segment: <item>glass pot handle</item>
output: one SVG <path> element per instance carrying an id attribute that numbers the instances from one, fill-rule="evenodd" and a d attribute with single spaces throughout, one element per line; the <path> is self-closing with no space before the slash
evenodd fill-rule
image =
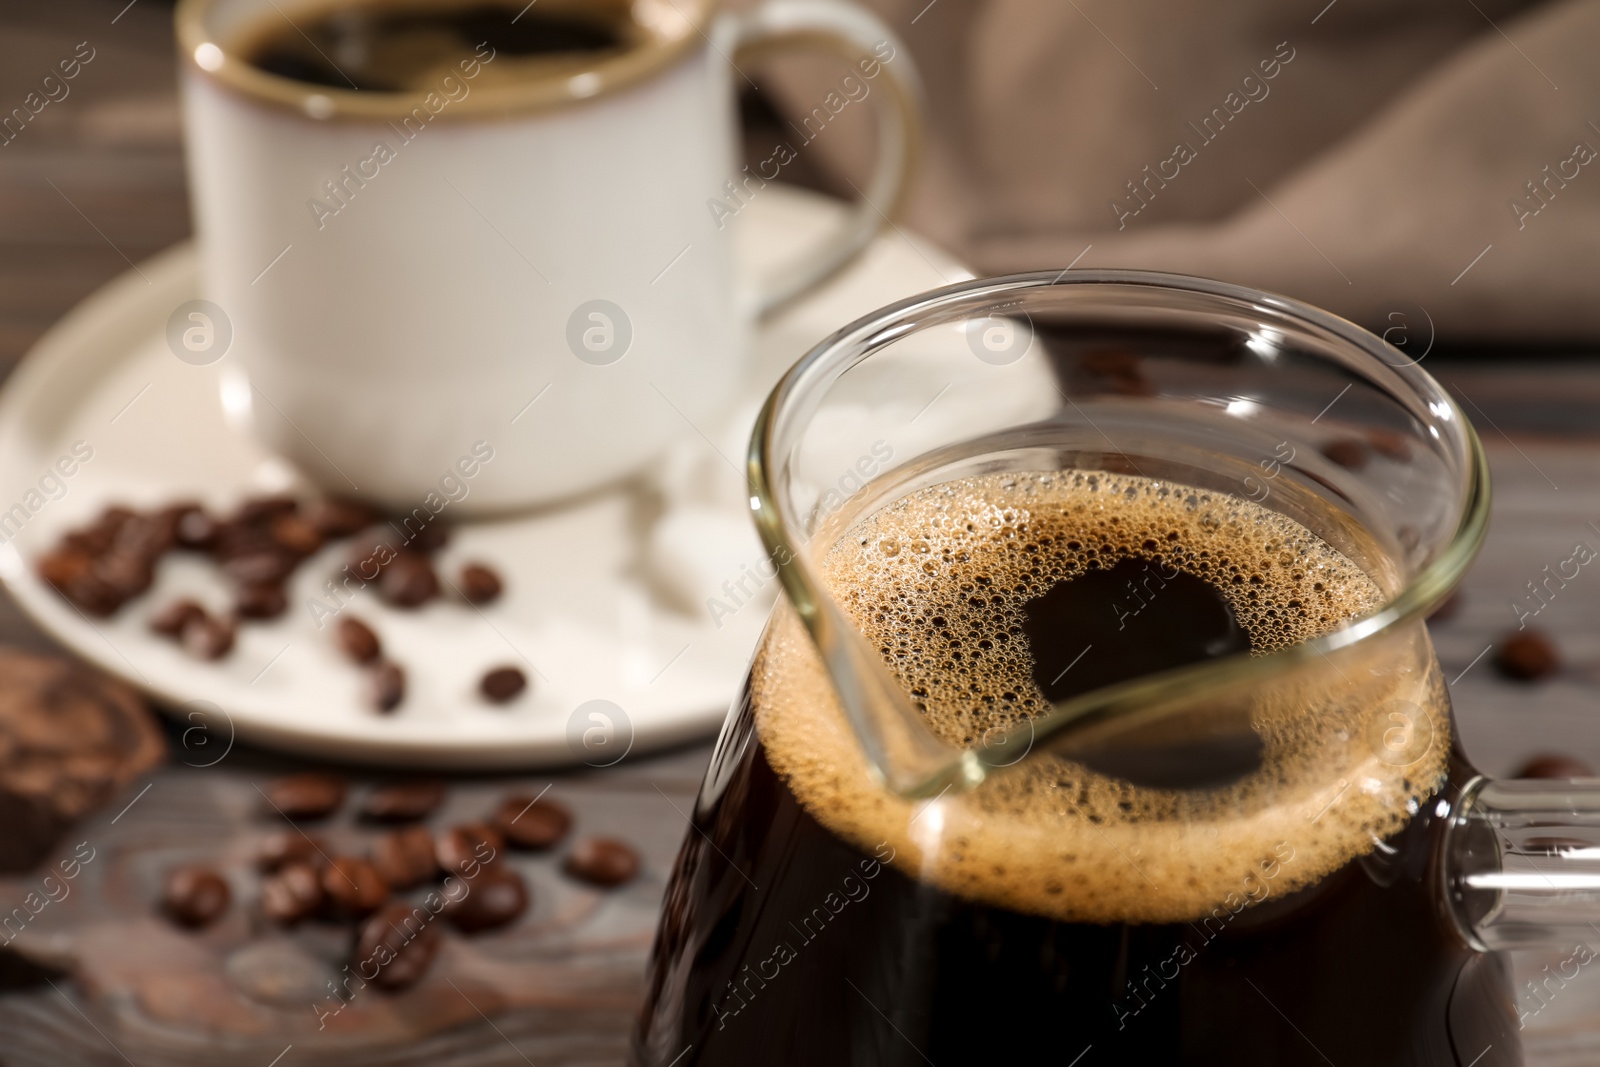
<path id="1" fill-rule="evenodd" d="M 1564 780 L 1544 779 L 1498 781 L 1479 776 L 1467 784 L 1445 833 L 1443 870 L 1445 901 L 1458 928 L 1470 944 L 1483 951 L 1566 947 L 1600 937 L 1600 778 Z"/>

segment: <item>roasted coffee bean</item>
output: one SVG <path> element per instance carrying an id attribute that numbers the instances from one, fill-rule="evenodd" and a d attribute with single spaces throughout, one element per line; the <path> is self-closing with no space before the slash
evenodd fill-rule
<path id="1" fill-rule="evenodd" d="M 405 693 L 405 675 L 403 669 L 391 661 L 384 660 L 377 663 L 370 669 L 368 678 L 369 698 L 373 706 L 380 712 L 388 712 L 394 709 L 403 701 Z"/>
<path id="2" fill-rule="evenodd" d="M 1588 764 L 1568 755 L 1551 753 L 1537 755 L 1528 759 L 1511 777 L 1529 779 L 1565 779 L 1594 777 L 1594 771 Z"/>
<path id="3" fill-rule="evenodd" d="M 1393 461 L 1401 463 L 1408 462 L 1411 457 L 1411 449 L 1404 435 L 1394 431 L 1384 430 L 1372 430 L 1367 433 L 1367 444 L 1377 453 Z"/>
<path id="4" fill-rule="evenodd" d="M 298 562 L 293 555 L 275 547 L 266 549 L 249 551 L 228 559 L 223 563 L 224 570 L 231 579 L 240 586 L 280 584 L 290 576 Z"/>
<path id="5" fill-rule="evenodd" d="M 107 508 L 89 525 L 70 532 L 62 540 L 63 547 L 79 550 L 92 555 L 98 555 L 110 549 L 123 522 L 134 515 L 133 511 L 125 507 L 113 505 Z"/>
<path id="6" fill-rule="evenodd" d="M 435 841 L 435 853 L 439 868 L 451 874 L 468 874 L 476 869 L 474 865 L 483 866 L 496 862 L 504 850 L 505 841 L 500 831 L 485 823 L 470 823 L 454 827 L 439 835 Z"/>
<path id="7" fill-rule="evenodd" d="M 373 865 L 391 888 L 399 890 L 408 889 L 432 878 L 438 871 L 433 836 L 425 826 L 412 826 L 390 832 L 379 837 L 374 845 L 371 857 Z"/>
<path id="8" fill-rule="evenodd" d="M 330 774 L 314 772 L 306 772 L 276 779 L 268 784 L 263 791 L 268 805 L 267 811 L 295 820 L 314 820 L 324 818 L 336 811 L 345 799 L 347 784 L 343 778 Z"/>
<path id="9" fill-rule="evenodd" d="M 186 866 L 169 871 L 164 882 L 162 901 L 163 909 L 174 922 L 187 927 L 198 928 L 211 924 L 227 910 L 231 894 L 227 883 L 215 870 L 200 866 Z"/>
<path id="10" fill-rule="evenodd" d="M 140 595 L 148 589 L 153 581 L 153 569 L 151 561 L 137 554 L 119 549 L 114 549 L 94 563 L 94 573 L 105 585 L 111 589 L 120 602 Z"/>
<path id="11" fill-rule="evenodd" d="M 481 694 L 489 701 L 495 703 L 507 703 L 522 693 L 527 684 L 525 675 L 518 668 L 509 666 L 490 670 L 482 678 L 479 686 Z"/>
<path id="12" fill-rule="evenodd" d="M 313 915 L 322 908 L 325 897 L 318 868 L 303 862 L 290 862 L 262 879 L 260 893 L 262 912 L 267 918 L 280 923 L 291 924 Z"/>
<path id="13" fill-rule="evenodd" d="M 273 519 L 269 529 L 273 542 L 286 552 L 303 557 L 314 553 L 323 545 L 324 537 L 320 530 L 307 519 L 297 514 L 283 514 Z"/>
<path id="14" fill-rule="evenodd" d="M 173 517 L 175 543 L 179 547 L 192 550 L 209 551 L 214 547 L 218 533 L 218 524 L 197 504 L 178 504 L 169 509 Z"/>
<path id="15" fill-rule="evenodd" d="M 375 866 L 366 859 L 348 856 L 336 856 L 319 874 L 325 898 L 325 909 L 331 917 L 343 919 L 363 918 L 379 908 L 389 897 L 389 887 Z"/>
<path id="16" fill-rule="evenodd" d="M 444 523 L 434 520 L 422 526 L 411 533 L 405 548 L 420 553 L 431 554 L 446 546 L 449 536 L 449 528 Z"/>
<path id="17" fill-rule="evenodd" d="M 459 581 L 459 588 L 464 598 L 471 603 L 478 605 L 489 603 L 502 595 L 503 584 L 497 572 L 482 563 L 468 563 L 461 570 Z"/>
<path id="18" fill-rule="evenodd" d="M 378 593 L 385 601 L 395 606 L 409 608 L 418 606 L 437 596 L 439 592 L 439 583 L 428 557 L 415 552 L 401 551 L 388 565 L 384 566 L 378 580 Z"/>
<path id="19" fill-rule="evenodd" d="M 235 521 L 243 523 L 269 524 L 274 519 L 279 516 L 296 512 L 298 508 L 298 502 L 294 497 L 285 495 L 269 495 L 247 498 L 241 502 L 234 516 Z"/>
<path id="20" fill-rule="evenodd" d="M 326 538 L 339 538 L 351 536 L 378 521 L 378 513 L 358 502 L 340 498 L 326 498 L 314 502 L 305 509 L 305 518 Z"/>
<path id="21" fill-rule="evenodd" d="M 283 555 L 282 551 L 271 539 L 270 532 L 260 526 L 233 522 L 218 525 L 211 549 L 213 557 L 226 565 L 233 560 L 265 553 Z"/>
<path id="22" fill-rule="evenodd" d="M 374 631 L 364 623 L 354 617 L 346 616 L 340 619 L 336 631 L 336 637 L 341 651 L 352 660 L 358 663 L 369 663 L 379 658 L 381 654 L 381 643 Z"/>
<path id="23" fill-rule="evenodd" d="M 444 916 L 461 931 L 471 933 L 503 926 L 515 920 L 527 910 L 529 893 L 522 876 L 508 865 L 483 867 L 476 876 L 465 882 L 465 895 L 447 902 L 443 909 Z"/>
<path id="24" fill-rule="evenodd" d="M 568 834 L 572 820 L 570 813 L 564 806 L 556 802 L 522 795 L 512 795 L 503 801 L 493 818 L 493 825 L 500 830 L 510 845 L 526 849 L 546 849 L 557 843 Z"/>
<path id="25" fill-rule="evenodd" d="M 151 565 L 174 545 L 174 524 L 170 516 L 161 511 L 154 514 L 135 514 L 120 524 L 113 542 L 112 552 L 131 555 Z"/>
<path id="26" fill-rule="evenodd" d="M 640 860 L 635 850 L 623 842 L 608 838 L 590 838 L 579 842 L 565 860 L 564 870 L 573 877 L 597 886 L 614 887 L 630 881 L 639 872 Z"/>
<path id="27" fill-rule="evenodd" d="M 235 611 L 240 617 L 254 619 L 268 619 L 280 616 L 287 610 L 288 602 L 283 586 L 278 584 L 244 586 L 237 590 L 235 598 Z"/>
<path id="28" fill-rule="evenodd" d="M 191 619 L 206 617 L 206 613 L 203 607 L 192 599 L 180 598 L 169 603 L 150 617 L 148 624 L 152 631 L 165 637 L 178 638 Z"/>
<path id="29" fill-rule="evenodd" d="M 353 949 L 350 970 L 364 975 L 377 971 L 371 982 L 380 988 L 393 991 L 409 987 L 422 978 L 436 955 L 440 939 L 437 927 L 431 923 L 432 915 L 426 909 L 397 902 L 385 907 L 369 919 L 362 927 Z"/>
<path id="30" fill-rule="evenodd" d="M 1356 438 L 1346 438 L 1333 441 L 1321 447 L 1322 454 L 1337 465 L 1353 471 L 1359 471 L 1367 465 L 1369 457 L 1366 443 Z"/>
<path id="31" fill-rule="evenodd" d="M 219 619 L 203 614 L 187 620 L 180 635 L 181 642 L 186 651 L 201 659 L 214 660 L 224 657 L 232 650 L 235 639 L 235 627 L 231 620 Z"/>
<path id="32" fill-rule="evenodd" d="M 66 595 L 71 586 L 91 573 L 96 556 L 87 550 L 73 547 L 59 547 L 39 557 L 34 565 L 41 579 Z"/>
<path id="33" fill-rule="evenodd" d="M 416 821 L 427 817 L 443 802 L 445 794 L 444 783 L 435 779 L 413 779 L 389 783 L 372 789 L 364 799 L 361 809 L 362 816 L 371 821 L 395 823 Z"/>
<path id="34" fill-rule="evenodd" d="M 1560 668 L 1559 656 L 1552 641 L 1542 633 L 1532 629 L 1512 632 L 1503 638 L 1497 651 L 1494 662 L 1498 670 L 1507 677 L 1522 681 L 1537 681 L 1555 674 Z"/>
<path id="35" fill-rule="evenodd" d="M 284 830 L 270 835 L 263 841 L 257 852 L 256 859 L 258 868 L 264 872 L 274 871 L 290 863 L 303 863 L 319 868 L 326 863 L 327 844 L 318 837 L 307 835 L 295 830 Z"/>
<path id="36" fill-rule="evenodd" d="M 396 539 L 391 530 L 381 530 L 362 535 L 354 541 L 345 566 L 349 572 L 363 581 L 376 581 L 387 567 L 391 565 L 397 557 L 398 551 L 392 543 Z"/>

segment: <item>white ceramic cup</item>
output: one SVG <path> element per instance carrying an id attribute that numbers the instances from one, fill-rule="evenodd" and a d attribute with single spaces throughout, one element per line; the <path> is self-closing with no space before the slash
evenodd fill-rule
<path id="1" fill-rule="evenodd" d="M 354 92 L 276 77 L 246 63 L 230 48 L 268 17 L 299 21 L 327 8 L 330 0 L 182 0 L 177 15 L 189 165 L 207 308 L 182 316 L 188 361 L 222 358 L 224 405 L 323 488 L 408 510 L 419 505 L 479 442 L 492 450 L 457 512 L 492 512 L 557 500 L 637 472 L 671 441 L 712 423 L 738 391 L 753 318 L 829 277 L 861 250 L 903 200 L 917 142 L 919 83 L 908 51 L 874 16 L 840 0 L 773 0 L 747 14 L 716 13 L 714 0 L 626 0 L 643 41 L 618 56 L 550 71 L 482 48 L 428 92 Z M 787 162 L 781 155 L 745 170 L 736 165 L 735 66 L 759 52 L 791 48 L 831 50 L 853 66 L 788 146 L 793 152 L 850 102 L 872 103 L 880 141 L 876 175 L 846 224 L 776 275 L 751 283 L 735 261 L 729 217 Z"/>

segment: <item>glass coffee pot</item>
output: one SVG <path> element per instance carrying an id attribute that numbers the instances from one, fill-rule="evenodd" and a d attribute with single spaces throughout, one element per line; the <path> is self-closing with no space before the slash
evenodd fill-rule
<path id="1" fill-rule="evenodd" d="M 778 382 L 757 423 L 749 454 L 750 507 L 784 592 L 720 737 L 668 890 L 634 1054 L 645 1065 L 1059 1063 L 1433 1065 L 1520 1065 L 1519 1016 L 1503 949 L 1584 944 L 1600 916 L 1600 781 L 1489 781 L 1457 746 L 1446 687 L 1423 621 L 1470 565 L 1486 531 L 1490 495 L 1482 446 L 1455 404 L 1401 347 L 1320 310 L 1274 295 L 1192 277 L 1083 270 L 971 281 L 914 297 L 853 323 L 814 348 Z"/>

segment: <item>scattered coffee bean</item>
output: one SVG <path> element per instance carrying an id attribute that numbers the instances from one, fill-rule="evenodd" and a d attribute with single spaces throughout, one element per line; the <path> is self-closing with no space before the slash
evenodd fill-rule
<path id="1" fill-rule="evenodd" d="M 262 843 L 257 852 L 256 860 L 258 868 L 264 872 L 272 872 L 290 863 L 301 863 L 321 868 L 325 863 L 326 843 L 319 838 L 307 835 L 295 830 L 286 830 L 270 834 Z"/>
<path id="2" fill-rule="evenodd" d="M 406 548 L 416 552 L 431 554 L 444 547 L 448 542 L 449 528 L 442 523 L 435 521 L 426 524 L 415 531 L 407 542 Z M 405 528 L 410 529 L 408 524 Z"/>
<path id="3" fill-rule="evenodd" d="M 512 846 L 527 849 L 546 849 L 558 843 L 569 831 L 572 820 L 570 813 L 564 806 L 552 801 L 514 794 L 504 800 L 493 817 L 493 824 Z"/>
<path id="4" fill-rule="evenodd" d="M 120 525 L 113 541 L 112 552 L 116 554 L 124 554 L 143 561 L 147 566 L 152 565 L 174 545 L 175 525 L 171 517 L 162 512 L 151 514 L 134 513 Z"/>
<path id="5" fill-rule="evenodd" d="M 1336 464 L 1353 471 L 1358 471 L 1366 467 L 1369 457 L 1366 443 L 1356 438 L 1345 438 L 1333 441 L 1323 446 L 1320 450 L 1324 456 Z"/>
<path id="6" fill-rule="evenodd" d="M 305 518 L 326 538 L 339 538 L 352 536 L 379 520 L 377 513 L 362 503 L 340 498 L 328 498 L 316 501 L 305 509 Z"/>
<path id="7" fill-rule="evenodd" d="M 164 884 L 162 902 L 164 910 L 177 923 L 185 927 L 198 928 L 211 924 L 225 912 L 231 896 L 227 882 L 212 869 L 200 866 L 186 866 L 169 871 Z"/>
<path id="8" fill-rule="evenodd" d="M 444 799 L 445 787 L 442 782 L 432 779 L 415 779 L 386 784 L 375 788 L 367 794 L 361 808 L 362 817 L 372 821 L 394 823 L 420 821 L 437 809 Z"/>
<path id="9" fill-rule="evenodd" d="M 346 564 L 348 571 L 364 581 L 376 581 L 384 570 L 392 564 L 399 552 L 392 544 L 395 538 L 391 530 L 382 529 L 369 532 L 356 539 L 352 545 Z"/>
<path id="10" fill-rule="evenodd" d="M 496 865 L 483 868 L 476 877 L 466 882 L 466 894 L 446 903 L 442 913 L 457 928 L 467 934 L 503 926 L 513 921 L 526 911 L 530 894 L 521 875 L 508 865 Z"/>
<path id="11" fill-rule="evenodd" d="M 336 631 L 336 635 L 339 646 L 346 656 L 358 663 L 369 663 L 379 658 L 381 654 L 381 643 L 373 630 L 360 620 L 348 615 L 340 619 Z"/>
<path id="12" fill-rule="evenodd" d="M 1559 656 L 1552 641 L 1537 630 L 1513 631 L 1503 638 L 1494 658 L 1495 667 L 1506 677 L 1522 681 L 1538 681 L 1556 673 L 1560 667 Z"/>
<path id="13" fill-rule="evenodd" d="M 279 778 L 269 783 L 264 790 L 269 813 L 278 814 L 294 820 L 314 820 L 327 817 L 339 808 L 345 799 L 347 784 L 343 778 L 331 774 L 306 772 Z"/>
<path id="14" fill-rule="evenodd" d="M 482 563 L 473 562 L 464 565 L 460 573 L 459 588 L 464 598 L 471 603 L 478 605 L 489 603 L 499 597 L 503 590 L 503 584 L 497 572 Z"/>
<path id="15" fill-rule="evenodd" d="M 192 599 L 181 598 L 171 602 L 150 617 L 148 624 L 152 631 L 163 636 L 174 638 L 179 637 L 187 624 L 193 619 L 205 617 L 206 613 L 203 607 Z"/>
<path id="16" fill-rule="evenodd" d="M 318 868 L 306 862 L 292 862 L 284 865 L 276 872 L 262 879 L 260 894 L 262 912 L 268 919 L 285 924 L 293 924 L 314 914 L 322 908 L 325 897 Z"/>
<path id="17" fill-rule="evenodd" d="M 272 520 L 281 515 L 294 513 L 298 508 L 298 501 L 291 496 L 279 494 L 246 498 L 240 505 L 234 516 L 236 522 L 251 524 L 270 524 Z"/>
<path id="18" fill-rule="evenodd" d="M 218 619 L 202 614 L 191 618 L 185 623 L 180 635 L 181 642 L 186 651 L 203 660 L 215 660 L 224 657 L 232 650 L 235 640 L 235 627 L 231 620 Z"/>
<path id="19" fill-rule="evenodd" d="M 439 930 L 431 923 L 432 915 L 425 909 L 397 902 L 388 905 L 368 919 L 361 929 L 353 949 L 350 970 L 364 974 L 377 971 L 371 982 L 380 988 L 391 991 L 407 988 L 421 979 L 431 964 L 439 946 Z"/>
<path id="20" fill-rule="evenodd" d="M 369 672 L 369 694 L 372 705 L 381 712 L 391 711 L 403 701 L 405 693 L 405 675 L 403 669 L 391 661 L 384 660 L 374 665 Z"/>
<path id="21" fill-rule="evenodd" d="M 63 547 L 97 556 L 110 549 L 123 522 L 135 513 L 123 506 L 112 505 L 103 510 L 100 516 L 88 525 L 69 532 L 61 539 Z"/>
<path id="22" fill-rule="evenodd" d="M 424 826 L 412 826 L 390 832 L 379 837 L 372 850 L 372 863 L 389 886 L 398 890 L 409 889 L 430 879 L 438 872 L 434 841 L 431 832 Z"/>
<path id="23" fill-rule="evenodd" d="M 1594 777 L 1594 771 L 1589 765 L 1571 756 L 1553 753 L 1536 755 L 1528 759 L 1511 777 L 1527 779 L 1562 779 Z"/>
<path id="24" fill-rule="evenodd" d="M 273 542 L 285 551 L 303 557 L 315 553 L 322 545 L 324 538 L 320 530 L 308 520 L 297 514 L 285 514 L 277 517 L 271 522 L 270 531 Z"/>
<path id="25" fill-rule="evenodd" d="M 280 616 L 287 610 L 288 604 L 287 597 L 283 586 L 275 584 L 242 587 L 236 591 L 235 610 L 239 617 L 253 619 L 268 619 Z"/>
<path id="26" fill-rule="evenodd" d="M 1378 429 L 1367 433 L 1367 443 L 1374 451 L 1388 459 L 1400 463 L 1408 462 L 1412 455 L 1410 445 L 1403 434 L 1394 431 Z"/>
<path id="27" fill-rule="evenodd" d="M 518 668 L 509 666 L 490 670 L 482 678 L 479 686 L 481 694 L 489 701 L 495 703 L 507 703 L 519 695 L 526 687 L 526 677 Z"/>
<path id="28" fill-rule="evenodd" d="M 448 873 L 466 874 L 474 869 L 474 865 L 488 865 L 496 862 L 504 850 L 505 842 L 500 831 L 485 823 L 469 823 L 449 829 L 436 838 L 435 851 L 438 867 Z"/>
<path id="29" fill-rule="evenodd" d="M 97 561 L 94 574 L 109 587 L 120 604 L 145 592 L 153 582 L 153 567 L 151 561 L 134 553 L 114 550 Z"/>
<path id="30" fill-rule="evenodd" d="M 366 859 L 348 856 L 337 856 L 322 870 L 320 876 L 327 911 L 334 918 L 363 918 L 376 910 L 389 898 L 389 887 L 375 866 Z"/>
<path id="31" fill-rule="evenodd" d="M 276 547 L 245 552 L 224 561 L 223 569 L 232 580 L 242 586 L 279 584 L 286 580 L 297 564 L 296 558 L 291 554 Z"/>
<path id="32" fill-rule="evenodd" d="M 401 551 L 390 563 L 383 567 L 377 585 L 379 595 L 387 602 L 398 607 L 410 608 L 418 606 L 436 597 L 439 592 L 439 582 L 427 556 L 412 551 Z"/>
<path id="33" fill-rule="evenodd" d="M 640 863 L 638 855 L 632 847 L 618 840 L 606 838 L 589 838 L 578 843 L 568 855 L 563 869 L 574 878 L 602 887 L 616 887 L 633 879 L 639 871 Z"/>
<path id="34" fill-rule="evenodd" d="M 173 518 L 174 538 L 176 545 L 189 550 L 208 551 L 214 547 L 218 530 L 217 524 L 200 506 L 193 504 L 180 504 L 168 509 Z"/>

